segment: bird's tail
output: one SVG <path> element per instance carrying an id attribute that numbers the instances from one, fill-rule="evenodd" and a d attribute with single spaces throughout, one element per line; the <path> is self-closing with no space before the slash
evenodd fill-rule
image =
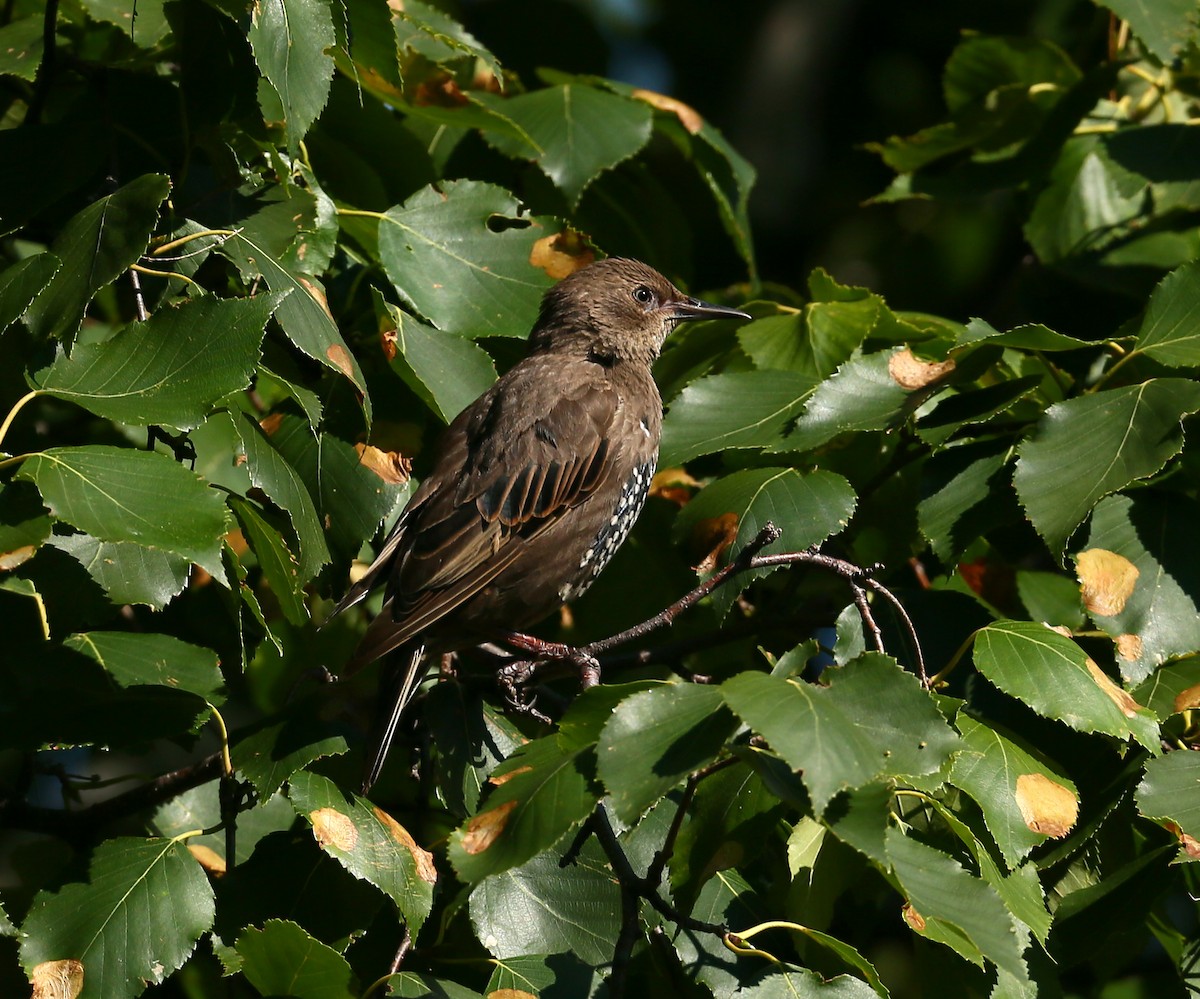
<path id="1" fill-rule="evenodd" d="M 401 717 L 426 672 L 426 668 L 422 661 L 425 649 L 422 643 L 403 645 L 384 666 L 385 671 L 381 680 L 374 718 L 368 739 L 361 793 L 367 794 L 380 775 Z"/>

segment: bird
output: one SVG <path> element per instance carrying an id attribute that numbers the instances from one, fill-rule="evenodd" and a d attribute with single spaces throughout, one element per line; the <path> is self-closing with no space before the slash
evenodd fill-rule
<path id="1" fill-rule="evenodd" d="M 383 604 L 341 674 L 345 677 L 389 654 L 381 677 L 374 724 L 368 739 L 361 793 L 366 794 L 379 777 L 401 716 L 427 672 L 426 658 L 516 636 L 564 604 L 584 594 L 630 532 L 644 505 L 657 464 L 664 406 L 650 370 L 672 328 L 686 320 L 751 318 L 745 312 L 690 298 L 654 268 L 633 259 L 613 257 L 593 261 L 546 291 L 523 358 L 447 425 L 435 447 L 433 467 L 407 503 L 371 565 L 336 604 L 331 614 L 339 614 L 383 586 Z"/>

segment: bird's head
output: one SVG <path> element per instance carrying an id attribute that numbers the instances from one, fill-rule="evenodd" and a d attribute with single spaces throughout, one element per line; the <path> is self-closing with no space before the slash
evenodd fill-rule
<path id="1" fill-rule="evenodd" d="M 601 357 L 650 363 L 658 356 L 664 340 L 677 323 L 690 319 L 751 318 L 747 313 L 689 298 L 654 268 L 633 259 L 609 258 L 591 264 L 570 275 L 546 293 L 530 339 L 533 350 L 580 350 Z"/>

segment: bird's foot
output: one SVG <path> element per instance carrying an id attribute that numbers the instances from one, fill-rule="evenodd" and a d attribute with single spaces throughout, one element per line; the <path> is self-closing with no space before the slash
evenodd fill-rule
<path id="1" fill-rule="evenodd" d="M 527 685 L 535 676 L 537 663 L 533 660 L 519 660 L 510 662 L 499 668 L 496 673 L 497 682 L 510 708 L 518 714 L 525 714 L 544 724 L 549 724 L 552 720 L 536 707 L 536 696 L 531 694 Z"/>
<path id="2" fill-rule="evenodd" d="M 581 688 L 585 690 L 600 683 L 601 671 L 599 660 L 588 651 L 563 643 L 551 642 L 518 632 L 510 632 L 504 636 L 505 643 L 537 657 L 536 659 L 523 659 L 508 663 L 498 670 L 497 679 L 509 702 L 514 708 L 525 713 L 535 713 L 530 699 L 518 691 L 518 687 L 528 687 L 538 675 L 547 668 L 570 667 L 578 673 Z M 543 717 L 536 711 L 536 716 Z"/>

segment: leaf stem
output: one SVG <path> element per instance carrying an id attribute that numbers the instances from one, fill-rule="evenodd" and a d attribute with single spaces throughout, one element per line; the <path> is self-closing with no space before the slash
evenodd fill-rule
<path id="1" fill-rule="evenodd" d="M 0 444 L 1 446 L 8 431 L 18 412 L 28 403 L 40 394 L 39 390 L 33 390 L 22 397 L 15 403 L 9 411 L 4 420 L 0 425 Z"/>
<path id="2" fill-rule="evenodd" d="M 967 637 L 956 651 L 944 668 L 929 679 L 927 686 L 931 691 L 941 684 L 947 675 L 955 669 L 959 662 L 973 643 L 978 633 L 976 630 Z"/>

